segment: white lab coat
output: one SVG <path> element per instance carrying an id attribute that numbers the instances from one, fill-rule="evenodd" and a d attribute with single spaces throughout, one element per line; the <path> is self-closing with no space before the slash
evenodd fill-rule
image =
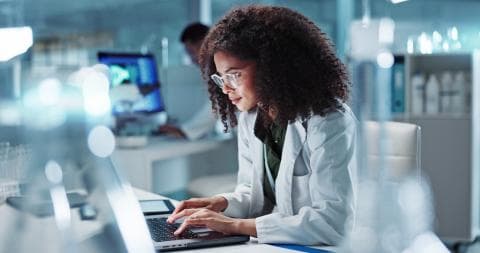
<path id="1" fill-rule="evenodd" d="M 256 111 L 241 113 L 238 126 L 239 168 L 237 186 L 233 193 L 219 194 L 227 199 L 228 206 L 224 213 L 228 216 L 242 218 L 251 218 L 255 217 L 257 236 L 260 243 L 290 243 L 308 245 L 324 244 L 329 245 L 337 245 L 346 233 L 345 223 L 348 217 L 354 217 L 354 198 L 351 198 L 356 176 L 355 146 L 357 120 L 348 106 L 344 104 L 345 112 L 339 111 L 328 114 L 324 117 L 314 116 L 304 122 L 297 121 L 288 125 L 286 133 L 278 175 L 275 184 L 275 193 L 277 205 L 273 212 L 269 214 L 263 213 L 265 206 L 262 184 L 264 175 L 263 144 L 254 134 L 254 125 L 257 115 Z"/>

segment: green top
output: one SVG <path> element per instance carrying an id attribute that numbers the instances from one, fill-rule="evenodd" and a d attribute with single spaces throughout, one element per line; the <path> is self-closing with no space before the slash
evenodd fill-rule
<path id="1" fill-rule="evenodd" d="M 266 152 L 266 157 L 268 165 L 274 181 L 276 180 L 278 173 L 280 165 L 281 160 L 281 156 L 286 133 L 287 125 L 281 125 L 277 122 L 273 122 L 268 125 L 268 127 L 264 126 L 263 116 L 260 111 L 255 122 L 254 132 L 255 136 L 265 144 Z M 275 196 L 273 189 L 268 180 L 267 173 L 265 170 L 263 183 L 264 195 L 268 199 L 274 204 L 276 203 Z"/>

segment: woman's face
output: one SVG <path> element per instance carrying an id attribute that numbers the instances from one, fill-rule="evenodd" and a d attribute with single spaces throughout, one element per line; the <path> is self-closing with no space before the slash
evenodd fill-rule
<path id="1" fill-rule="evenodd" d="M 214 54 L 214 61 L 216 66 L 217 74 L 223 77 L 226 74 L 234 74 L 237 78 L 237 88 L 232 88 L 230 84 L 223 78 L 226 83 L 222 89 L 223 93 L 227 95 L 231 102 L 233 104 L 241 111 L 249 111 L 257 106 L 258 100 L 254 88 L 255 66 L 255 62 L 242 60 L 224 51 L 219 51 Z"/>

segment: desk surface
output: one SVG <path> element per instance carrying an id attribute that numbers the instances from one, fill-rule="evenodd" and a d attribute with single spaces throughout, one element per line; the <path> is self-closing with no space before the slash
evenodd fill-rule
<path id="1" fill-rule="evenodd" d="M 151 160 L 159 160 L 188 155 L 213 148 L 219 146 L 222 142 L 232 140 L 232 138 L 228 138 L 221 136 L 191 141 L 183 139 L 179 139 L 164 137 L 150 137 L 146 146 L 137 148 L 117 148 L 112 155 L 115 157 L 132 156 L 139 155 L 147 158 Z"/>
<path id="2" fill-rule="evenodd" d="M 196 253 L 213 252 L 234 252 L 260 252 L 264 253 L 277 252 L 295 252 L 295 251 L 266 244 L 259 244 L 256 239 L 252 237 L 248 243 L 236 245 L 198 249 L 177 251 L 180 252 L 192 252 Z M 75 241 L 81 241 L 88 238 L 92 235 L 92 232 L 98 231 L 102 228 L 95 222 L 89 222 L 81 221 L 77 211 L 72 211 L 72 236 Z M 5 204 L 0 204 L 0 241 L 11 239 L 9 235 L 12 224 L 16 219 L 13 217 L 18 217 L 18 213 L 16 210 Z M 13 238 L 19 245 L 24 244 L 32 237 L 38 237 L 38 232 L 42 230 L 42 226 L 51 226 L 53 219 L 39 219 L 29 215 L 27 216 L 21 216 L 27 220 L 26 224 L 38 226 L 36 230 L 30 231 L 29 229 L 29 233 L 22 234 L 21 238 Z M 139 189 L 132 188 L 138 200 L 161 199 L 165 199 L 165 197 Z M 46 238 L 45 246 L 45 248 L 40 250 L 40 252 L 57 252 L 54 238 Z M 332 248 L 320 248 L 327 250 L 332 250 Z M 179 201 L 172 200 L 175 205 Z M 0 249 L 4 249 L 3 248 L 0 243 Z"/>
<path id="3" fill-rule="evenodd" d="M 147 145 L 143 147 L 127 149 L 123 148 L 117 148 L 111 156 L 115 165 L 125 176 L 134 187 L 141 188 L 150 191 L 154 191 L 153 182 L 153 163 L 157 161 L 171 159 L 203 152 L 223 147 L 222 145 L 228 145 L 229 142 L 236 141 L 232 138 L 228 138 L 221 136 L 193 141 L 160 137 L 154 137 L 150 138 Z"/>

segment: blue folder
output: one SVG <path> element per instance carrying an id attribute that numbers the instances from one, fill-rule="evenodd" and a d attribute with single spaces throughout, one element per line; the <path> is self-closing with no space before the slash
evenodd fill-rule
<path id="1" fill-rule="evenodd" d="M 270 245 L 288 249 L 302 252 L 315 253 L 335 253 L 333 252 L 314 248 L 306 246 L 299 245 L 293 244 L 270 244 Z"/>

